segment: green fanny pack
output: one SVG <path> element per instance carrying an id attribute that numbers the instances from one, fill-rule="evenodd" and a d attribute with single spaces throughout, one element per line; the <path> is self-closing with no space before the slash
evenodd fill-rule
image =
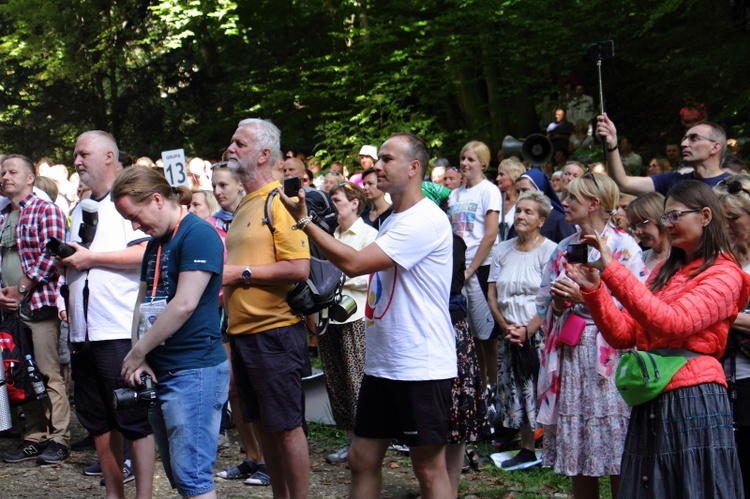
<path id="1" fill-rule="evenodd" d="M 684 349 L 656 349 L 644 351 L 630 350 L 622 355 L 616 374 L 615 384 L 620 394 L 627 404 L 631 406 L 637 406 L 656 398 L 669 383 L 675 374 L 686 364 L 688 360 L 703 355 Z"/>

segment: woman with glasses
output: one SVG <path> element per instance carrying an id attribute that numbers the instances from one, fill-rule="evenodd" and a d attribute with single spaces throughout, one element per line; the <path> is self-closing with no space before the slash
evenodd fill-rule
<path id="1" fill-rule="evenodd" d="M 353 434 L 359 390 L 364 374 L 365 348 L 365 324 L 364 315 L 368 282 L 368 275 L 346 278 L 343 288 L 343 294 L 352 298 L 357 304 L 356 312 L 344 322 L 331 321 L 325 333 L 318 336 L 318 345 L 334 420 L 338 428 L 347 431 L 347 443 L 337 451 L 326 456 L 326 461 L 333 464 L 346 463 Z M 329 191 L 332 201 L 338 212 L 338 226 L 334 232 L 334 237 L 359 251 L 374 241 L 378 233 L 375 229 L 365 224 L 360 215 L 366 204 L 365 195 L 360 187 L 343 182 Z"/>
<path id="2" fill-rule="evenodd" d="M 487 281 L 489 274 L 493 248 L 498 234 L 498 225 L 501 206 L 501 191 L 486 178 L 484 173 L 490 161 L 490 151 L 487 145 L 479 141 L 471 141 L 462 148 L 460 155 L 462 173 L 466 180 L 466 185 L 451 191 L 448 202 L 449 208 L 448 212 L 454 234 L 462 238 L 467 247 L 464 289 L 467 297 L 468 317 L 471 330 L 476 342 L 482 387 L 488 382 L 493 388 L 497 382 L 497 354 L 499 330 L 490 311 L 487 299 Z"/>
<path id="3" fill-rule="evenodd" d="M 643 252 L 644 261 L 649 273 L 669 256 L 671 246 L 668 232 L 660 220 L 664 212 L 664 196 L 656 192 L 652 192 L 639 197 L 630 203 L 626 209 L 631 234 L 639 240 L 641 245 L 650 248 Z"/>
<path id="4" fill-rule="evenodd" d="M 622 463 L 619 497 L 744 497 L 733 432 L 731 408 L 727 394 L 725 373 L 719 361 L 724 353 L 729 329 L 740 311 L 746 307 L 750 289 L 750 276 L 742 271 L 732 253 L 718 199 L 710 187 L 699 181 L 686 181 L 672 188 L 667 197 L 662 222 L 671 236 L 672 248 L 668 259 L 655 269 L 646 284 L 640 283 L 617 259 L 597 233 L 583 239 L 601 252 L 601 256 L 588 265 L 566 265 L 567 274 L 579 284 L 586 304 L 606 340 L 614 347 L 622 349 L 636 348 L 640 350 L 681 349 L 667 354 L 687 357 L 687 363 L 676 372 L 662 392 L 653 399 L 632 407 Z"/>
<path id="5" fill-rule="evenodd" d="M 563 201 L 566 222 L 580 227 L 579 231 L 564 240 L 558 245 L 544 271 L 538 299 L 537 316 L 528 326 L 530 331 L 537 330 L 539 319 L 546 341 L 541 360 L 538 387 L 540 405 L 537 421 L 543 425 L 544 433 L 543 464 L 554 468 L 555 473 L 572 476 L 574 497 L 598 497 L 598 477 L 610 475 L 613 496 L 617 491 L 621 460 L 628 421 L 629 409 L 615 388 L 615 371 L 621 354 L 607 342 L 593 321 L 576 283 L 566 273 L 567 253 L 588 236 L 599 234 L 606 245 L 626 270 L 638 279 L 645 279 L 646 272 L 640 247 L 629 234 L 613 225 L 610 218 L 617 208 L 619 191 L 613 180 L 603 174 L 589 173 L 570 181 L 568 195 Z M 597 259 L 600 253 L 590 246 L 586 251 L 589 262 Z"/>
<path id="6" fill-rule="evenodd" d="M 723 361 L 725 373 L 730 387 L 730 400 L 733 405 L 736 444 L 743 478 L 745 496 L 750 498 L 750 309 L 746 308 L 737 317 L 730 330 L 727 345 L 727 351 Z M 744 272 L 750 274 L 750 175 L 736 175 L 729 177 L 714 189 L 719 198 L 722 208 L 729 238 L 735 255 Z"/>

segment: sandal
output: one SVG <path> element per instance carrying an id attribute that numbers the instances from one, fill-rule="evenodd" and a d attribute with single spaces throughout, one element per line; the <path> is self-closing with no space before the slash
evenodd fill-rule
<path id="1" fill-rule="evenodd" d="M 216 475 L 221 478 L 228 479 L 244 479 L 256 473 L 258 466 L 257 464 L 245 458 L 241 464 L 226 470 L 218 472 Z"/>
<path id="2" fill-rule="evenodd" d="M 244 481 L 244 485 L 263 486 L 268 486 L 272 483 L 269 476 L 265 471 L 258 470 L 250 477 Z"/>
<path id="3" fill-rule="evenodd" d="M 487 457 L 475 447 L 472 451 L 466 450 L 466 459 L 468 462 L 470 469 L 477 472 L 482 470 L 484 468 L 483 464 L 491 460 Z"/>

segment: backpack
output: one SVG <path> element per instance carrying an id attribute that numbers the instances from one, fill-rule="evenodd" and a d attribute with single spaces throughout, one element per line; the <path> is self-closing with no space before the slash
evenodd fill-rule
<path id="1" fill-rule="evenodd" d="M 9 315 L 0 325 L 0 348 L 2 352 L 3 366 L 5 374 L 5 383 L 7 388 L 9 401 L 11 406 L 18 406 L 37 399 L 25 365 L 25 356 L 29 354 L 33 355 L 33 347 L 30 330 L 17 315 Z"/>
<path id="2" fill-rule="evenodd" d="M 307 280 L 302 283 L 296 283 L 287 295 L 287 302 L 295 312 L 305 315 L 313 314 L 330 308 L 336 301 L 345 278 L 344 273 L 328 261 L 315 245 L 310 242 L 310 272 Z M 305 201 L 308 213 L 315 216 L 313 222 L 331 235 L 338 225 L 337 219 L 338 213 L 328 194 L 317 190 L 305 188 Z M 265 204 L 263 221 L 274 234 L 274 225 L 271 207 L 274 200 L 279 193 L 275 190 L 270 193 Z"/>

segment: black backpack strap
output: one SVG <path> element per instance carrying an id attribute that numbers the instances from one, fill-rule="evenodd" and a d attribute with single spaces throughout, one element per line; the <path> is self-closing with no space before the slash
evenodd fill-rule
<path id="1" fill-rule="evenodd" d="M 268 196 L 265 203 L 264 210 L 264 217 L 261 221 L 268 226 L 270 231 L 273 236 L 274 233 L 274 224 L 272 210 L 272 204 L 276 196 L 278 196 L 278 191 L 274 189 Z"/>

